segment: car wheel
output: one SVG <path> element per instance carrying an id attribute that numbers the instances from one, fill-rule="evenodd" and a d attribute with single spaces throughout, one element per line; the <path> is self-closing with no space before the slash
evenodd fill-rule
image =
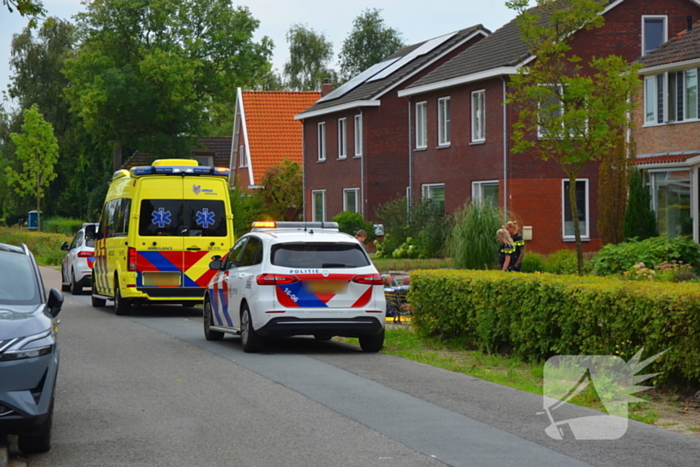
<path id="1" fill-rule="evenodd" d="M 375 353 L 381 350 L 383 346 L 385 335 L 384 329 L 382 329 L 381 333 L 375 335 L 360 337 L 359 341 L 361 349 L 365 352 Z"/>
<path id="2" fill-rule="evenodd" d="M 20 435 L 18 438 L 18 447 L 24 454 L 44 453 L 49 451 L 51 447 L 51 436 L 54 402 L 52 397 L 50 405 L 48 417 L 38 432 L 30 435 Z"/>
<path id="3" fill-rule="evenodd" d="M 244 352 L 248 353 L 259 352 L 262 347 L 262 339 L 253 328 L 252 321 L 249 308 L 247 304 L 244 304 L 241 311 L 241 341 Z"/>
<path id="4" fill-rule="evenodd" d="M 317 340 L 322 341 L 326 341 L 331 340 L 333 336 L 328 334 L 315 334 L 314 337 Z"/>
<path id="5" fill-rule="evenodd" d="M 203 315 L 204 331 L 205 338 L 209 341 L 218 341 L 223 339 L 225 333 L 213 330 L 209 329 L 213 322 L 213 312 L 211 302 L 207 300 L 204 305 Z"/>
<path id="6" fill-rule="evenodd" d="M 75 295 L 79 295 L 82 294 L 82 286 L 78 285 L 75 279 L 75 276 L 73 271 L 71 271 L 71 275 L 70 290 L 71 294 Z"/>
<path id="7" fill-rule="evenodd" d="M 122 298 L 118 282 L 118 278 L 115 281 L 115 287 L 114 304 L 115 314 L 119 316 L 124 316 L 130 314 L 130 304 L 127 300 Z"/>
<path id="8" fill-rule="evenodd" d="M 101 308 L 106 306 L 106 300 L 104 299 L 98 298 L 93 294 L 96 294 L 95 283 L 94 277 L 92 277 L 91 284 L 91 291 L 93 295 L 92 294 L 91 300 L 92 306 L 97 308 Z"/>
<path id="9" fill-rule="evenodd" d="M 70 289 L 70 284 L 66 282 L 64 282 L 66 277 L 66 275 L 63 267 L 62 266 L 61 273 L 61 280 L 62 284 L 61 285 L 61 291 L 64 292 L 68 292 Z"/>

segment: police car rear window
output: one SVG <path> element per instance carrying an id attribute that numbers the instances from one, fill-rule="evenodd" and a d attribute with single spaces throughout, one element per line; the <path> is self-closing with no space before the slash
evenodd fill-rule
<path id="1" fill-rule="evenodd" d="M 360 245 L 350 244 L 316 243 L 297 243 L 295 244 L 281 244 L 273 245 L 271 251 L 271 261 L 273 265 L 294 268 L 354 268 L 368 266 L 370 263 Z"/>
<path id="2" fill-rule="evenodd" d="M 141 200 L 139 226 L 139 236 L 194 236 L 223 237 L 227 235 L 227 226 L 224 202 L 219 200 Z"/>

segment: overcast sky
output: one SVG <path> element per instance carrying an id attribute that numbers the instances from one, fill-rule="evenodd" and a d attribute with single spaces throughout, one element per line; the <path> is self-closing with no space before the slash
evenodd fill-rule
<path id="1" fill-rule="evenodd" d="M 345 38 L 350 31 L 353 19 L 367 8 L 379 8 L 387 26 L 394 28 L 401 32 L 406 43 L 412 44 L 471 26 L 480 24 L 493 31 L 512 19 L 516 14 L 504 6 L 506 0 L 356 0 L 352 2 L 333 0 L 234 0 L 234 5 L 246 5 L 260 24 L 256 34 L 256 41 L 265 36 L 271 37 L 275 45 L 272 65 L 280 71 L 289 55 L 285 36 L 291 25 L 300 23 L 326 35 L 333 44 L 336 59 Z M 15 12 L 10 14 L 0 1 L 0 90 L 6 90 L 10 75 L 9 60 L 12 35 L 21 32 L 27 21 Z M 49 15 L 67 19 L 84 9 L 81 0 L 42 0 Z"/>

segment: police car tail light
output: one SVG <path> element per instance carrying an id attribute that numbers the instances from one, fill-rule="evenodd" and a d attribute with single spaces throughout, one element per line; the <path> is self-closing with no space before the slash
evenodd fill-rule
<path id="1" fill-rule="evenodd" d="M 358 275 L 354 277 L 352 281 L 357 283 L 371 285 L 383 285 L 383 280 L 380 274 L 369 274 L 367 275 Z"/>
<path id="2" fill-rule="evenodd" d="M 294 283 L 299 281 L 295 276 L 291 275 L 275 274 L 262 274 L 257 277 L 257 285 L 276 285 L 289 284 Z"/>
<path id="3" fill-rule="evenodd" d="M 77 257 L 81 257 L 83 258 L 90 257 L 94 256 L 94 253 L 90 251 L 80 251 L 79 253 L 78 251 Z"/>
<path id="4" fill-rule="evenodd" d="M 136 249 L 132 247 L 128 247 L 128 271 L 136 271 L 136 257 L 137 259 Z"/>

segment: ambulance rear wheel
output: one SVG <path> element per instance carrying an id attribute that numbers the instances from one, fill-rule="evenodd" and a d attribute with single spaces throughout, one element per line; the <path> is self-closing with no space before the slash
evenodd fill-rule
<path id="1" fill-rule="evenodd" d="M 127 300 L 122 298 L 121 295 L 118 280 L 115 283 L 115 293 L 114 300 L 115 314 L 119 316 L 124 316 L 130 314 L 130 304 Z"/>

